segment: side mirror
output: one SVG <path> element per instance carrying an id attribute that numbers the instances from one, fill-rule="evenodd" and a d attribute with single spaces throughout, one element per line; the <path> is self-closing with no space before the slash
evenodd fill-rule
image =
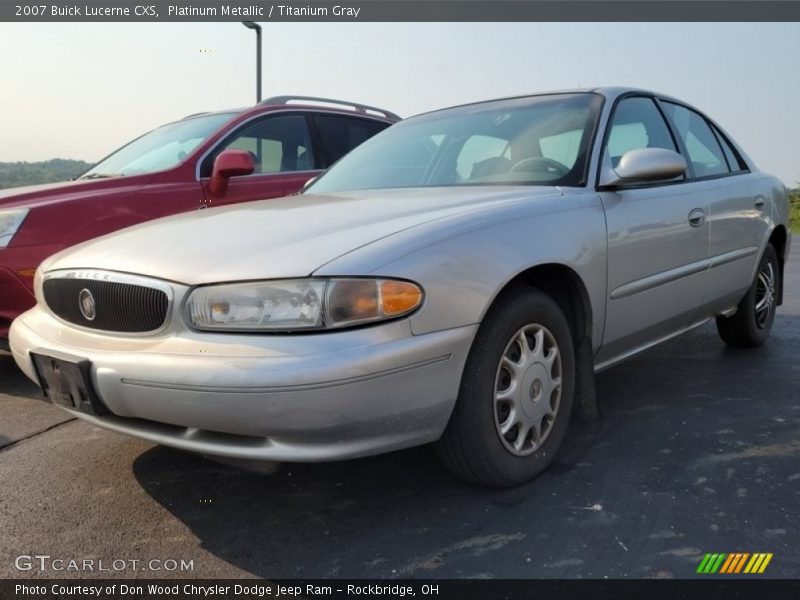
<path id="1" fill-rule="evenodd" d="M 600 187 L 617 187 L 629 184 L 656 182 L 669 180 L 684 174 L 687 168 L 686 160 L 679 154 L 671 150 L 658 148 L 646 148 L 628 151 L 621 158 L 616 168 L 606 168 L 601 176 Z"/>
<path id="2" fill-rule="evenodd" d="M 256 168 L 252 156 L 249 152 L 242 150 L 227 149 L 221 152 L 214 161 L 211 179 L 209 184 L 209 188 L 212 193 L 218 195 L 225 195 L 228 185 L 228 180 L 232 177 L 252 174 Z"/>

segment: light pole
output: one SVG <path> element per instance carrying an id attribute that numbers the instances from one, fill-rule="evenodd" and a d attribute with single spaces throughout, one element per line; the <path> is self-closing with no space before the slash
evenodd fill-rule
<path id="1" fill-rule="evenodd" d="M 242 21 L 244 26 L 250 29 L 255 30 L 257 38 L 257 55 L 256 59 L 257 79 L 257 102 L 261 102 L 262 97 L 261 72 L 261 61 L 262 51 L 261 34 L 262 30 L 261 26 L 254 22 L 250 21 Z"/>

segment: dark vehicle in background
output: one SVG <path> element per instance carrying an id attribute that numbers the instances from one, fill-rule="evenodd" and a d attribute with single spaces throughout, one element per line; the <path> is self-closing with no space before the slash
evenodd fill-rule
<path id="1" fill-rule="evenodd" d="M 220 205 L 282 197 L 297 192 L 308 181 L 358 145 L 400 119 L 389 111 L 356 103 L 304 96 L 279 96 L 264 101 L 253 107 L 197 114 L 158 128 L 120 148 L 74 181 L 0 191 L 0 346 L 5 345 L 12 319 L 35 304 L 32 287 L 35 270 L 46 257 L 69 246 L 141 222 L 176 213 Z"/>

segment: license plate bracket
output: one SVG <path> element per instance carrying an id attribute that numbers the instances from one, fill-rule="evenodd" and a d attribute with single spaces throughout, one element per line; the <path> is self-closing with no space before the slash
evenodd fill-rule
<path id="1" fill-rule="evenodd" d="M 91 362 L 86 359 L 74 357 L 45 355 L 35 352 L 30 352 L 31 358 L 35 368 L 43 394 L 49 402 L 72 410 L 76 410 L 93 415 L 100 415 L 109 414 L 109 411 L 97 396 L 92 385 L 90 375 Z"/>

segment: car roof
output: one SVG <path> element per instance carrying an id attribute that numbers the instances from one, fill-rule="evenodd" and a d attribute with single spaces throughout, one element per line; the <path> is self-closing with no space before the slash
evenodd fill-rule
<path id="1" fill-rule="evenodd" d="M 262 101 L 255 105 L 224 110 L 210 111 L 191 114 L 185 117 L 184 120 L 203 116 L 222 114 L 230 114 L 239 117 L 259 114 L 279 110 L 293 110 L 335 112 L 340 114 L 365 118 L 391 123 L 401 120 L 399 116 L 387 110 L 380 108 L 353 102 L 317 97 L 287 95 L 273 97 Z"/>
<path id="2" fill-rule="evenodd" d="M 426 112 L 414 116 L 419 116 L 431 114 L 447 110 L 513 100 L 520 100 L 526 98 L 533 98 L 543 96 L 577 94 L 587 94 L 591 93 L 601 95 L 612 102 L 621 96 L 629 94 L 636 94 L 651 95 L 666 100 L 672 101 L 689 106 L 689 104 L 683 101 L 662 93 L 642 88 L 619 86 L 603 86 L 599 87 L 576 88 L 546 91 L 484 100 L 457 105 Z"/>
<path id="3" fill-rule="evenodd" d="M 685 104 L 685 102 L 666 94 L 653 90 L 643 88 L 615 86 L 611 86 L 607 87 L 600 87 L 590 90 L 595 93 L 598 93 L 610 99 L 615 99 L 622 95 L 633 94 L 639 94 L 650 95 L 667 100 L 674 101 Z"/>

